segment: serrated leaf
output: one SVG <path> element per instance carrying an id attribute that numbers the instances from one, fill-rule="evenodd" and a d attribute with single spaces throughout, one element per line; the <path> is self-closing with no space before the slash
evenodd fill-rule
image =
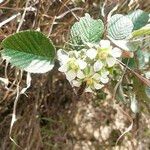
<path id="1" fill-rule="evenodd" d="M 108 24 L 108 35 L 114 39 L 117 40 L 121 40 L 127 38 L 131 33 L 133 29 L 133 24 L 131 20 L 127 17 L 120 14 L 115 14 L 117 15 L 113 15 L 110 19 L 109 23 Z"/>
<path id="2" fill-rule="evenodd" d="M 104 30 L 104 26 L 102 20 L 99 19 L 97 20 L 92 19 L 90 15 L 89 14 L 85 14 L 85 17 L 81 17 L 79 21 L 80 22 L 77 22 L 72 26 L 71 31 L 71 38 L 73 42 L 73 44 L 80 45 L 82 42 L 83 44 L 88 42 L 93 43 L 100 41 L 101 38 L 103 34 Z"/>
<path id="3" fill-rule="evenodd" d="M 5 39 L 2 43 L 2 47 L 4 48 L 1 52 L 3 60 L 4 59 L 5 59 L 13 65 L 21 69 L 31 73 L 44 73 L 51 70 L 53 68 L 54 64 L 55 52 L 55 48 L 50 40 L 44 35 L 41 32 L 28 30 L 29 31 L 24 31 L 11 35 Z"/>
<path id="4" fill-rule="evenodd" d="M 129 17 L 133 23 L 134 27 L 134 31 L 135 30 L 139 29 L 147 24 L 149 19 L 149 13 L 143 11 L 139 9 L 135 11 L 134 11 L 127 15 L 128 19 Z"/>

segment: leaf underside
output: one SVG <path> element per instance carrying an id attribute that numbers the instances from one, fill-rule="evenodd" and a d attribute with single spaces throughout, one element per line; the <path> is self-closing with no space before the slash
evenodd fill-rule
<path id="1" fill-rule="evenodd" d="M 108 35 L 114 39 L 117 40 L 121 40 L 127 38 L 131 33 L 133 29 L 133 24 L 131 20 L 127 17 L 120 14 L 115 14 L 117 15 L 112 16 L 108 24 Z"/>
<path id="2" fill-rule="evenodd" d="M 54 65 L 55 52 L 55 48 L 50 40 L 44 35 L 41 32 L 28 30 L 29 31 L 23 31 L 12 35 L 6 38 L 2 43 L 2 47 L 5 48 L 1 51 L 2 57 L 2 58 L 7 60 L 9 62 L 14 66 L 31 73 L 44 73 L 52 69 Z"/>

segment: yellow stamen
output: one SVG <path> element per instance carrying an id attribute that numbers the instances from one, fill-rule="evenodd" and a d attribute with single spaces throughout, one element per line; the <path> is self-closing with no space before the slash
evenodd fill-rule
<path id="1" fill-rule="evenodd" d="M 87 85 L 92 85 L 94 81 L 93 80 L 92 78 L 86 78 L 85 80 Z"/>
<path id="2" fill-rule="evenodd" d="M 108 57 L 108 53 L 104 51 L 98 53 L 98 57 L 101 59 L 106 59 Z"/>
<path id="3" fill-rule="evenodd" d="M 78 68 L 78 66 L 75 62 L 75 60 L 72 60 L 68 63 L 70 64 L 70 68 L 73 70 L 77 70 Z"/>

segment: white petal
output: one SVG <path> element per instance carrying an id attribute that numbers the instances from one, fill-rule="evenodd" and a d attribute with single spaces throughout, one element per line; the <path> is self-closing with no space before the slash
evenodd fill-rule
<path id="1" fill-rule="evenodd" d="M 77 73 L 77 77 L 80 79 L 86 78 L 85 77 L 85 76 L 83 72 L 79 70 Z"/>
<path id="2" fill-rule="evenodd" d="M 101 84 L 99 84 L 95 82 L 94 85 L 95 89 L 97 89 L 97 90 L 102 88 L 103 87 L 105 86 Z"/>
<path id="3" fill-rule="evenodd" d="M 63 64 L 67 62 L 69 58 L 68 54 L 66 53 L 68 52 L 63 51 L 65 50 L 59 49 L 57 52 L 57 56 L 59 61 Z"/>
<path id="4" fill-rule="evenodd" d="M 69 65 L 65 64 L 61 66 L 60 66 L 58 70 L 61 72 L 67 72 L 68 68 L 68 66 Z"/>
<path id="5" fill-rule="evenodd" d="M 85 92 L 88 92 L 93 93 L 92 89 L 89 87 L 88 86 L 85 90 Z"/>
<path id="6" fill-rule="evenodd" d="M 73 86 L 78 87 L 82 86 L 81 85 L 81 82 L 77 81 L 78 80 L 73 80 L 72 82 Z"/>
<path id="7" fill-rule="evenodd" d="M 101 70 L 103 66 L 103 63 L 100 61 L 96 61 L 94 64 L 94 71 L 96 72 Z"/>
<path id="8" fill-rule="evenodd" d="M 100 42 L 100 46 L 103 48 L 109 48 L 110 46 L 110 41 L 108 40 L 101 40 Z"/>
<path id="9" fill-rule="evenodd" d="M 101 76 L 99 75 L 101 74 L 96 73 L 91 77 L 94 79 L 98 81 L 99 81 Z"/>
<path id="10" fill-rule="evenodd" d="M 110 78 L 105 78 L 101 77 L 100 80 L 101 82 L 105 84 L 108 83 L 109 79 Z"/>
<path id="11" fill-rule="evenodd" d="M 106 78 L 107 78 L 108 74 L 109 76 L 109 71 L 104 70 L 106 71 L 101 72 L 101 77 Z"/>
<path id="12" fill-rule="evenodd" d="M 88 64 L 84 61 L 80 59 L 78 59 L 77 62 L 79 66 L 80 69 L 85 69 L 87 65 Z"/>
<path id="13" fill-rule="evenodd" d="M 76 72 L 72 71 L 74 70 L 69 70 L 71 71 L 66 72 L 66 77 L 68 81 L 71 81 L 76 78 L 76 74 L 77 76 Z"/>
<path id="14" fill-rule="evenodd" d="M 97 50 L 93 48 L 89 49 L 88 49 L 86 53 L 86 54 L 90 59 L 94 59 L 95 58 L 97 54 Z"/>
<path id="15" fill-rule="evenodd" d="M 112 49 L 111 54 L 113 57 L 117 58 L 121 56 L 122 54 L 122 53 L 121 49 L 120 49 L 116 47 Z"/>
<path id="16" fill-rule="evenodd" d="M 112 57 L 108 57 L 106 60 L 106 61 L 108 65 L 108 67 L 111 67 L 115 65 L 116 63 L 116 59 Z"/>

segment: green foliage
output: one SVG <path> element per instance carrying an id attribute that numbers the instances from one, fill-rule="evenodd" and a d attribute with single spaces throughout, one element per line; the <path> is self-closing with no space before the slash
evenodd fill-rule
<path id="1" fill-rule="evenodd" d="M 81 17 L 79 21 L 80 22 L 77 22 L 72 26 L 71 31 L 71 37 L 73 44 L 78 45 L 80 45 L 88 42 L 93 43 L 100 41 L 100 39 L 101 39 L 104 32 L 104 26 L 102 20 L 99 19 L 97 20 L 92 19 L 90 15 L 89 14 L 85 14 L 85 17 Z"/>
<path id="2" fill-rule="evenodd" d="M 132 32 L 132 38 L 143 36 L 148 35 L 150 35 L 150 24 L 147 25 L 139 29 Z"/>
<path id="3" fill-rule="evenodd" d="M 52 69 L 54 65 L 55 52 L 55 48 L 50 40 L 44 35 L 40 32 L 34 31 L 24 31 L 12 35 L 6 38 L 2 43 L 2 47 L 4 48 L 1 52 L 3 60 L 4 59 L 5 59 L 13 65 L 28 72 L 35 73 L 44 73 Z"/>
<path id="4" fill-rule="evenodd" d="M 132 20 L 134 27 L 133 29 L 135 30 L 139 29 L 147 24 L 149 19 L 149 13 L 143 11 L 139 9 L 137 10 L 132 12 L 127 15 L 127 17 L 128 17 Z"/>
<path id="5" fill-rule="evenodd" d="M 117 15 L 114 15 L 111 17 L 109 22 L 108 23 L 108 35 L 114 39 L 117 40 L 121 40 L 127 38 L 131 33 L 133 29 L 133 24 L 131 20 L 127 17 L 120 14 L 115 14 Z"/>

